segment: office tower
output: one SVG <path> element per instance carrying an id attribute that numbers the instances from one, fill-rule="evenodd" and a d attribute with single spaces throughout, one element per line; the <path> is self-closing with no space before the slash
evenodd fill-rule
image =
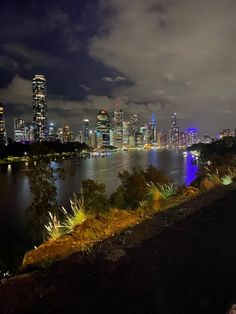
<path id="1" fill-rule="evenodd" d="M 129 122 L 123 122 L 123 147 L 124 145 L 127 149 L 127 147 L 129 143 Z"/>
<path id="2" fill-rule="evenodd" d="M 148 124 L 149 136 L 149 143 L 153 145 L 156 145 L 157 143 L 157 125 L 155 120 L 154 113 L 152 113 L 152 121 Z"/>
<path id="3" fill-rule="evenodd" d="M 32 143 L 34 141 L 35 131 L 35 125 L 36 124 L 32 123 L 25 122 L 25 140 L 28 142 Z"/>
<path id="4" fill-rule="evenodd" d="M 56 141 L 57 139 L 56 128 L 54 124 L 55 123 L 50 123 L 48 127 L 48 140 L 51 141 Z"/>
<path id="5" fill-rule="evenodd" d="M 89 142 L 91 147 L 95 148 L 96 146 L 96 132 L 94 130 L 90 130 L 89 135 Z"/>
<path id="6" fill-rule="evenodd" d="M 83 134 L 83 142 L 87 144 L 88 146 L 89 142 L 89 121 L 88 119 L 84 119 L 83 122 L 83 132 L 82 130 Z"/>
<path id="7" fill-rule="evenodd" d="M 168 138 L 167 134 L 165 130 L 160 130 L 162 131 L 157 132 L 157 145 L 159 148 L 163 148 L 167 146 L 168 144 Z"/>
<path id="8" fill-rule="evenodd" d="M 46 78 L 42 75 L 35 75 L 33 79 L 32 86 L 33 84 L 33 121 L 35 125 L 35 129 L 34 140 L 38 142 L 40 142 L 47 139 L 47 98 L 46 100 L 47 94 Z"/>
<path id="9" fill-rule="evenodd" d="M 130 122 L 130 136 L 135 136 L 135 134 L 138 130 L 138 116 L 135 114 L 134 113 L 131 117 Z"/>
<path id="10" fill-rule="evenodd" d="M 7 140 L 6 135 L 5 120 L 4 115 L 4 109 L 2 104 L 0 102 L 0 144 L 6 144 Z"/>
<path id="11" fill-rule="evenodd" d="M 123 147 L 123 112 L 122 110 L 118 110 L 116 109 L 113 113 L 113 140 L 114 146 L 120 149 Z"/>
<path id="12" fill-rule="evenodd" d="M 170 146 L 173 148 L 175 148 L 179 146 L 179 127 L 177 126 L 176 117 L 176 113 L 173 113 L 171 118 L 171 122 L 170 137 Z"/>
<path id="13" fill-rule="evenodd" d="M 109 147 L 110 143 L 110 117 L 106 110 L 102 109 L 97 113 L 96 129 L 97 133 L 97 146 L 98 148 Z"/>
<path id="14" fill-rule="evenodd" d="M 187 146 L 190 146 L 196 143 L 197 143 L 197 133 L 199 131 L 195 128 L 189 128 L 186 130 L 187 136 Z"/>
<path id="15" fill-rule="evenodd" d="M 23 119 L 19 118 L 18 118 L 14 120 L 14 141 L 17 142 L 23 142 L 25 139 L 25 123 Z"/>
<path id="16" fill-rule="evenodd" d="M 143 145 L 145 145 L 149 143 L 150 136 L 149 135 L 149 131 L 147 125 L 143 125 L 139 128 L 141 129 L 139 129 L 143 136 Z"/>
<path id="17" fill-rule="evenodd" d="M 112 146 L 116 147 L 114 139 L 114 131 L 111 127 L 109 132 L 110 140 L 110 146 Z"/>
<path id="18" fill-rule="evenodd" d="M 135 146 L 141 148 L 143 147 L 143 134 L 140 132 L 136 132 L 135 135 Z"/>
<path id="19" fill-rule="evenodd" d="M 180 132 L 179 135 L 179 146 L 184 147 L 188 146 L 188 136 L 189 136 L 187 131 L 183 132 Z"/>
<path id="20" fill-rule="evenodd" d="M 63 143 L 67 143 L 71 141 L 71 135 L 70 126 L 68 124 L 64 124 L 62 127 L 62 131 L 61 138 Z"/>

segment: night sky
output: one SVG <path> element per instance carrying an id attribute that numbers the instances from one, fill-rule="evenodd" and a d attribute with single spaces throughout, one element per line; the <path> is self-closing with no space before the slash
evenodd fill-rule
<path id="1" fill-rule="evenodd" d="M 202 134 L 209 133 L 214 134 L 224 128 L 235 129 L 236 105 L 236 0 L 230 0 L 110 0 L 92 1 L 88 0 L 28 1 L 6 1 L 2 0 L 0 6 L 0 102 L 4 103 L 8 136 L 12 136 L 13 118 L 20 117 L 28 121 L 32 121 L 32 77 L 36 74 L 46 75 L 48 90 L 48 119 L 59 126 L 63 123 L 68 123 L 77 134 L 84 118 L 88 118 L 94 123 L 97 110 L 103 108 L 111 111 L 117 101 L 125 114 L 125 120 L 129 119 L 132 113 L 140 114 L 141 123 L 150 120 L 152 111 L 156 116 L 158 128 L 169 128 L 171 112 L 177 112 L 178 123 L 181 128 L 194 127 L 199 128 Z"/>

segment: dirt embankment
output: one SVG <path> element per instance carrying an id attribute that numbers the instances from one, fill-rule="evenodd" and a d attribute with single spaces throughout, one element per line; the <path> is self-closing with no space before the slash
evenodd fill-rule
<path id="1" fill-rule="evenodd" d="M 236 210 L 235 206 L 236 194 L 236 187 L 232 185 L 227 187 L 221 187 L 200 196 L 196 199 L 162 213 L 99 244 L 86 256 L 75 254 L 65 260 L 52 265 L 46 265 L 47 269 L 19 276 L 12 279 L 3 281 L 0 287 L 0 313 L 134 313 L 171 313 L 175 314 L 224 313 L 230 300 L 236 297 L 236 231 Z"/>

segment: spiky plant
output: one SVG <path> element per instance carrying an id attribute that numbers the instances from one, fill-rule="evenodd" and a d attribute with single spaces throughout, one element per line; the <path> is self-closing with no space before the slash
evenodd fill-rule
<path id="1" fill-rule="evenodd" d="M 221 180 L 222 184 L 224 185 L 228 185 L 232 183 L 233 181 L 230 175 L 226 175 L 222 177 Z"/>
<path id="2" fill-rule="evenodd" d="M 165 184 L 159 187 L 159 188 L 162 198 L 166 199 L 170 197 L 170 196 L 174 194 L 175 188 L 174 190 L 174 185 L 170 183 L 169 184 Z"/>
<path id="3" fill-rule="evenodd" d="M 216 169 L 214 172 L 211 170 L 206 168 L 208 171 L 207 175 L 208 179 L 212 181 L 217 184 L 220 184 L 221 182 L 220 175 L 219 177 L 219 172 L 217 168 Z"/>
<path id="4" fill-rule="evenodd" d="M 70 203 L 72 211 L 72 213 L 68 213 L 66 209 L 62 207 L 65 218 L 63 225 L 63 226 L 67 233 L 72 232 L 76 226 L 81 224 L 87 219 L 87 215 L 85 211 L 84 204 L 84 200 L 83 195 L 78 199 L 77 195 L 73 193 L 73 197 L 74 198 L 70 199 Z"/>
<path id="5" fill-rule="evenodd" d="M 61 224 L 61 223 L 56 214 L 51 213 L 53 212 L 48 212 L 49 219 L 48 224 L 45 225 L 45 227 L 47 234 L 47 239 L 50 240 L 54 240 L 61 236 L 63 233 L 63 227 Z"/>

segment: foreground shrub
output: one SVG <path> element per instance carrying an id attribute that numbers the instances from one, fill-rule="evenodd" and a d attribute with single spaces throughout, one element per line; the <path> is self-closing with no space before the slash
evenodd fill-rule
<path id="1" fill-rule="evenodd" d="M 121 174 L 120 172 L 118 176 L 121 182 L 121 184 L 116 191 L 116 192 L 111 195 L 111 202 L 112 206 L 116 207 L 121 208 L 131 209 L 135 209 L 139 206 L 140 202 L 141 202 L 147 198 L 148 191 L 151 185 L 152 184 L 156 186 L 161 185 L 168 184 L 170 180 L 160 171 L 156 168 L 151 165 L 145 170 L 135 167 L 131 173 L 125 169 Z"/>
<path id="2" fill-rule="evenodd" d="M 105 184 L 101 183 L 97 183 L 96 181 L 90 179 L 82 180 L 82 184 L 81 193 L 78 194 L 78 198 L 79 198 L 83 197 L 84 201 L 83 205 L 84 207 L 84 211 L 87 213 L 91 213 L 98 217 L 98 216 L 109 211 L 110 205 L 108 198 L 106 197 Z"/>

